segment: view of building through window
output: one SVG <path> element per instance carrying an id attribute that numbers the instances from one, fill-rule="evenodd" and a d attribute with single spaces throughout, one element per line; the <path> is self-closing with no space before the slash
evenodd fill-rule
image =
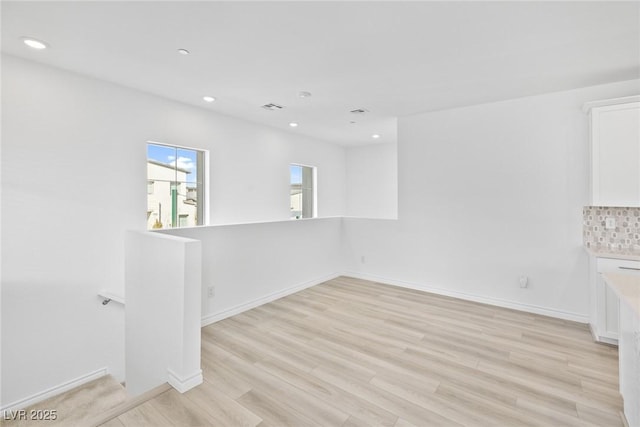
<path id="1" fill-rule="evenodd" d="M 291 164 L 290 167 L 290 194 L 291 218 L 310 218 L 314 217 L 314 168 L 312 167 Z"/>
<path id="2" fill-rule="evenodd" d="M 147 148 L 147 229 L 170 228 L 203 225 L 205 214 L 203 210 L 204 200 L 204 152 L 198 150 L 153 143 L 148 143 Z"/>

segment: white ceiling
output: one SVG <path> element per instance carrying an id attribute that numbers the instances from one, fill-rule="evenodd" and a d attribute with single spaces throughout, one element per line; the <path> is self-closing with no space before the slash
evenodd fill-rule
<path id="1" fill-rule="evenodd" d="M 640 78 L 640 2 L 265 2 L 135 2 L 2 2 L 2 50 L 6 53 L 101 78 L 203 108 L 346 145 L 396 141 L 396 117 L 424 112 L 630 79 Z M 52 47 L 44 51 L 29 50 L 19 38 L 28 35 L 48 42 Z M 282 111 L 266 111 L 259 106 L 272 102 L 287 106 Z M 350 109 L 367 108 L 371 113 L 355 118 Z M 202 95 L 214 95 L 218 100 L 210 105 L 203 102 Z M 312 91 L 312 98 L 298 98 L 298 91 Z M 179 47 L 192 51 L 187 57 L 177 53 Z M 292 120 L 301 124 L 294 130 L 287 125 Z M 382 135 L 376 142 L 371 137 L 373 132 Z"/>

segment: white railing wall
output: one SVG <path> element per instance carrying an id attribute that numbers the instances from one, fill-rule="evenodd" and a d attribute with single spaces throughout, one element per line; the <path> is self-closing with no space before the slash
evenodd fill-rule
<path id="1" fill-rule="evenodd" d="M 125 292 L 126 296 L 125 317 L 125 364 L 126 386 L 128 394 L 135 396 L 167 382 L 182 393 L 203 382 L 200 364 L 201 271 L 201 243 L 197 240 L 150 232 L 129 231 L 126 236 L 125 249 Z"/>
<path id="2" fill-rule="evenodd" d="M 166 230 L 156 233 L 201 240 L 203 261 L 202 270 L 202 324 L 206 325 L 338 276 L 343 271 L 341 239 L 342 218 L 317 218 L 313 219 L 290 220 L 249 224 L 222 225 Z"/>

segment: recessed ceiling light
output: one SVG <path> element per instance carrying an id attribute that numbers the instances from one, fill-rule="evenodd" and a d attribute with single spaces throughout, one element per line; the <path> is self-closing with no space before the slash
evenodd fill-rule
<path id="1" fill-rule="evenodd" d="M 380 138 L 380 135 L 378 134 L 374 134 L 373 133 L 372 138 L 376 139 Z"/>
<path id="2" fill-rule="evenodd" d="M 306 91 L 300 91 L 298 94 L 299 97 L 304 98 L 310 97 L 313 95 L 310 92 Z"/>
<path id="3" fill-rule="evenodd" d="M 22 39 L 24 44 L 34 49 L 41 50 L 48 48 L 48 44 L 42 41 L 33 38 L 27 37 L 23 37 Z"/>
<path id="4" fill-rule="evenodd" d="M 181 49 L 183 48 L 179 49 L 178 48 L 178 52 L 183 55 L 189 55 L 190 53 L 190 51 L 186 49 Z"/>
<path id="5" fill-rule="evenodd" d="M 209 96 L 204 96 L 203 99 L 206 102 L 211 103 L 215 101 L 216 99 L 215 97 Z"/>
<path id="6" fill-rule="evenodd" d="M 290 122 L 289 125 L 291 127 L 297 127 L 298 125 L 298 123 L 294 122 Z"/>

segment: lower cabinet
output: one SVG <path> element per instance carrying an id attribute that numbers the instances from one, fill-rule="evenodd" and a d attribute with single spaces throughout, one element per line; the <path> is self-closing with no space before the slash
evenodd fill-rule
<path id="1" fill-rule="evenodd" d="M 619 334 L 619 301 L 617 296 L 613 290 L 606 284 L 602 276 L 605 273 L 613 273 L 636 274 L 640 275 L 640 261 L 635 261 L 596 257 L 592 261 L 590 276 L 591 287 L 590 294 L 591 301 L 590 316 L 590 322 L 593 333 L 597 341 L 613 344 L 618 344 Z"/>
<path id="2" fill-rule="evenodd" d="M 636 427 L 640 426 L 640 319 L 638 314 L 625 302 L 621 302 L 619 314 L 619 366 L 620 392 L 624 400 L 624 414 L 630 427 Z"/>

